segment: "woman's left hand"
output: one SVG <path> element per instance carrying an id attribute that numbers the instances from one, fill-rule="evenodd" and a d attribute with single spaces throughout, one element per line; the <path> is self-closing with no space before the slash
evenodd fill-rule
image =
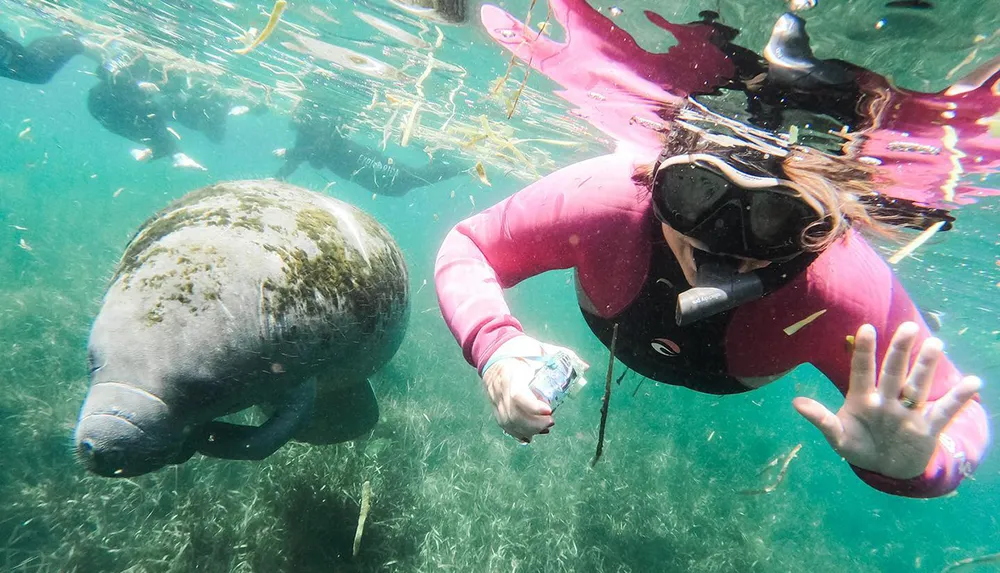
<path id="1" fill-rule="evenodd" d="M 805 397 L 798 397 L 792 402 L 797 411 L 820 430 L 837 453 L 852 465 L 897 479 L 913 478 L 923 473 L 936 447 L 938 435 L 979 390 L 981 384 L 978 378 L 969 375 L 934 402 L 927 402 L 938 362 L 943 353 L 943 344 L 938 338 L 929 338 L 922 344 L 913 368 L 909 368 L 909 359 L 920 328 L 914 322 L 905 322 L 898 328 L 891 342 L 876 382 L 876 331 L 870 324 L 862 325 L 856 333 L 848 391 L 842 408 L 835 414 L 816 401 Z"/>

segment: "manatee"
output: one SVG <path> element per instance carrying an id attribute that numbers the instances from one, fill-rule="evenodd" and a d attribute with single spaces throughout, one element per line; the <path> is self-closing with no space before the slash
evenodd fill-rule
<path id="1" fill-rule="evenodd" d="M 90 472 L 109 477 L 135 476 L 186 461 L 195 453 L 226 459 L 264 459 L 292 438 L 320 445 L 353 439 L 369 431 L 378 419 L 378 405 L 367 378 L 384 365 L 400 346 L 409 316 L 409 285 L 405 261 L 391 234 L 370 215 L 342 201 L 282 182 L 269 180 L 225 182 L 189 193 L 146 221 L 128 244 L 112 278 L 89 336 L 90 387 L 74 433 L 77 457 Z M 256 406 L 270 416 L 260 426 L 240 425 L 218 419 Z"/>

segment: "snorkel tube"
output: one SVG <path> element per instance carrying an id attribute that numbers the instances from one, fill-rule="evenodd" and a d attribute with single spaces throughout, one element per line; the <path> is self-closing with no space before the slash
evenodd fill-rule
<path id="1" fill-rule="evenodd" d="M 765 293 L 764 283 L 756 272 L 739 273 L 734 261 L 713 260 L 698 266 L 696 285 L 678 295 L 675 316 L 678 326 L 684 326 L 714 315 L 730 310 L 748 302 L 761 298 Z"/>

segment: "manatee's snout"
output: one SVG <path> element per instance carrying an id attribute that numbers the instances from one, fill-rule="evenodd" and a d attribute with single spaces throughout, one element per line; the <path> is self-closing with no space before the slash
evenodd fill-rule
<path id="1" fill-rule="evenodd" d="M 142 430 L 124 418 L 107 414 L 96 414 L 84 418 L 78 426 L 76 440 L 76 452 L 78 458 L 88 471 L 104 477 L 125 477 L 137 475 L 155 470 L 160 466 L 148 450 Z"/>
<path id="2" fill-rule="evenodd" d="M 181 424 L 176 423 L 167 406 L 159 398 L 140 389 L 118 383 L 100 383 L 92 386 L 82 409 L 75 433 L 75 446 L 77 457 L 89 472 L 106 477 L 129 477 L 148 473 L 169 464 L 184 462 L 194 451 L 187 452 L 185 446 L 188 430 Z"/>

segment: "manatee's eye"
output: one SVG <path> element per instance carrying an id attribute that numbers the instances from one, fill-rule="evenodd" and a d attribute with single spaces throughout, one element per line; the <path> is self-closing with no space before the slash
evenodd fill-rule
<path id="1" fill-rule="evenodd" d="M 92 350 L 88 350 L 88 370 L 90 374 L 94 373 L 104 366 L 104 364 L 98 361 L 97 354 Z"/>

